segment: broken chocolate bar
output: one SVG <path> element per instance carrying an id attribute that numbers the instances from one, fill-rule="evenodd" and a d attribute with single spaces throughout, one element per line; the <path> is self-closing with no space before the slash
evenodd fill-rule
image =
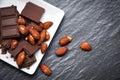
<path id="1" fill-rule="evenodd" d="M 39 23 L 40 20 L 45 10 L 46 9 L 44 9 L 41 7 L 33 3 L 29 2 L 28 2 L 22 12 L 21 15 L 35 22 Z"/>
<path id="2" fill-rule="evenodd" d="M 0 40 L 4 39 L 9 38 L 19 37 L 20 35 L 18 29 L 17 30 L 18 25 L 17 21 L 18 17 L 18 13 L 16 7 L 17 6 L 10 6 L 12 7 L 8 7 L 0 8 Z"/>

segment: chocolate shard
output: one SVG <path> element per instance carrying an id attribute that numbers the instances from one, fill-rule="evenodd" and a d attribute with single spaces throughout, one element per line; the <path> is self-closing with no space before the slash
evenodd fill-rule
<path id="1" fill-rule="evenodd" d="M 36 60 L 35 56 L 33 55 L 29 57 L 27 54 L 22 65 L 22 67 L 30 67 Z"/>
<path id="2" fill-rule="evenodd" d="M 7 40 L 3 40 L 1 43 L 1 47 L 6 48 L 4 49 L 9 49 L 10 48 L 11 40 L 12 39 L 5 39 Z"/>
<path id="3" fill-rule="evenodd" d="M 45 11 L 45 9 L 31 2 L 28 2 L 21 13 L 21 15 L 35 22 L 39 23 L 40 20 L 42 16 Z"/>
<path id="4" fill-rule="evenodd" d="M 0 8 L 0 41 L 3 39 L 13 38 L 21 36 L 20 35 L 17 27 L 18 25 L 17 21 L 18 19 L 18 12 L 16 8 L 16 6 L 10 6 L 12 7 L 8 7 Z"/>

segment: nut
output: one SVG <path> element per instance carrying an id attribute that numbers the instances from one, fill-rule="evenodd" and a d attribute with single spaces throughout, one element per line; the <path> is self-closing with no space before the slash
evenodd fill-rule
<path id="1" fill-rule="evenodd" d="M 21 66 L 25 58 L 25 52 L 23 51 L 21 52 L 20 52 L 17 58 L 17 63 L 18 67 L 22 67 Z"/>
<path id="2" fill-rule="evenodd" d="M 83 42 L 80 44 L 80 48 L 83 50 L 88 51 L 92 50 L 92 46 L 87 42 Z"/>
<path id="3" fill-rule="evenodd" d="M 29 33 L 28 38 L 29 42 L 33 45 L 35 44 L 35 41 L 32 35 L 30 34 Z"/>
<path id="4" fill-rule="evenodd" d="M 69 49 L 65 46 L 63 47 L 58 48 L 55 52 L 57 56 L 62 56 L 66 54 L 68 50 Z"/>
<path id="5" fill-rule="evenodd" d="M 50 76 L 52 74 L 52 70 L 46 65 L 45 64 L 41 64 L 40 67 L 42 71 L 45 75 Z"/>
<path id="6" fill-rule="evenodd" d="M 18 41 L 16 40 L 12 40 L 11 43 L 10 49 L 12 49 L 12 50 L 16 48 L 18 44 Z"/>
<path id="7" fill-rule="evenodd" d="M 73 38 L 69 36 L 64 36 L 66 37 L 62 37 L 59 41 L 59 44 L 62 46 L 66 45 L 71 42 Z"/>
<path id="8" fill-rule="evenodd" d="M 43 23 L 43 28 L 47 30 L 48 29 L 53 25 L 53 22 L 49 21 Z"/>
<path id="9" fill-rule="evenodd" d="M 50 38 L 50 34 L 47 30 L 46 32 L 45 39 L 47 42 Z"/>
<path id="10" fill-rule="evenodd" d="M 20 25 L 19 24 L 18 29 L 22 35 L 26 35 L 28 32 L 28 31 L 24 25 Z"/>
<path id="11" fill-rule="evenodd" d="M 39 39 L 37 44 L 40 45 L 45 39 L 46 34 L 46 30 L 42 30 L 42 32 L 40 34 L 40 39 Z"/>
<path id="12" fill-rule="evenodd" d="M 33 22 L 31 22 L 31 24 L 33 27 L 35 29 L 40 32 L 41 30 L 42 32 L 42 27 L 41 27 L 35 23 Z"/>
<path id="13" fill-rule="evenodd" d="M 26 23 L 25 19 L 21 17 L 19 18 L 18 19 L 18 24 L 23 25 L 27 24 Z"/>
<path id="14" fill-rule="evenodd" d="M 30 28 L 29 31 L 32 36 L 36 39 L 39 39 L 40 37 L 40 36 L 37 30 Z"/>
<path id="15" fill-rule="evenodd" d="M 41 52 L 44 53 L 45 53 L 48 47 L 47 43 L 42 43 L 41 48 Z"/>

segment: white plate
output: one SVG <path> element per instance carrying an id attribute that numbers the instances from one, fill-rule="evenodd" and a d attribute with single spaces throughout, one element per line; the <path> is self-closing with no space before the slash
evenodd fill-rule
<path id="1" fill-rule="evenodd" d="M 49 34 L 50 32 L 51 37 L 49 41 L 46 43 L 49 45 L 59 25 L 62 19 L 63 19 L 64 13 L 62 10 L 56 7 L 55 7 L 52 5 L 42 0 L 0 0 L 0 7 L 5 7 L 13 5 L 17 6 L 17 10 L 21 13 L 22 10 L 28 1 L 32 2 L 44 8 L 45 10 L 45 12 L 40 21 L 44 22 L 47 21 L 52 21 L 54 23 L 52 27 L 49 29 L 48 30 Z M 32 75 L 34 73 L 38 66 L 41 60 L 44 55 L 43 53 L 42 55 L 40 50 L 36 52 L 35 55 L 35 56 L 37 60 L 30 68 L 31 69 L 22 68 L 21 70 L 27 73 Z M 13 59 L 9 53 L 6 54 L 0 54 L 0 59 L 17 68 L 18 68 L 17 64 L 16 63 Z M 1 53 L 1 49 L 0 48 L 0 53 Z M 45 54 L 47 54 L 46 52 Z"/>

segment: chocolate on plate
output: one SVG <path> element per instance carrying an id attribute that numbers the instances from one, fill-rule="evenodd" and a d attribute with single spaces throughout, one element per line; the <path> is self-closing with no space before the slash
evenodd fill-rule
<path id="1" fill-rule="evenodd" d="M 33 3 L 29 2 L 28 2 L 22 11 L 21 15 L 35 22 L 39 23 L 42 16 L 45 11 L 45 9 Z"/>

